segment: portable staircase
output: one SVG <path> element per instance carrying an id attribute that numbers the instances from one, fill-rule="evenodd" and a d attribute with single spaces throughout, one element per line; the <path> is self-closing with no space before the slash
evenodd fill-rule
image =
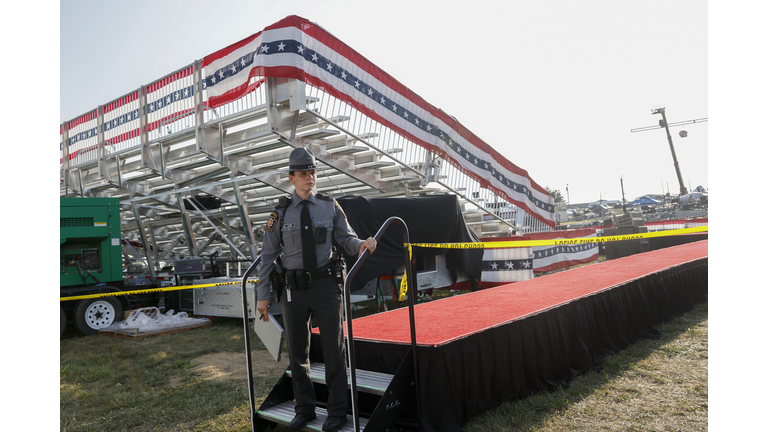
<path id="1" fill-rule="evenodd" d="M 374 402 L 368 404 L 374 407 L 372 411 L 359 413 L 359 430 L 368 432 L 392 430 L 404 408 L 414 404 L 415 386 L 413 375 L 413 362 L 410 350 L 394 375 L 371 371 L 357 370 L 356 389 Z M 288 425 L 295 415 L 295 405 L 291 383 L 292 374 L 289 368 L 283 375 L 257 411 L 256 431 L 262 431 L 277 424 Z M 317 418 L 308 424 L 309 429 L 320 430 L 327 417 L 324 400 L 319 400 L 316 410 Z M 312 381 L 322 388 L 326 387 L 324 364 L 313 363 L 310 367 Z M 354 431 L 353 420 L 349 414 L 343 431 Z M 324 395 L 324 391 L 318 391 L 317 395 Z M 351 386 L 348 372 L 348 388 Z"/>

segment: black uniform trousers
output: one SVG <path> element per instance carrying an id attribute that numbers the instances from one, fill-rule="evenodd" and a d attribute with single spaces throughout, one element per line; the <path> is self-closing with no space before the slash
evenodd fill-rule
<path id="1" fill-rule="evenodd" d="M 345 351 L 342 322 L 342 290 L 331 276 L 311 282 L 308 289 L 297 290 L 290 270 L 287 277 L 291 290 L 291 301 L 288 302 L 286 293 L 282 294 L 281 304 L 288 346 L 294 396 L 297 404 L 295 410 L 297 414 L 314 412 L 316 401 L 315 390 L 310 378 L 309 355 L 312 320 L 319 327 L 329 395 L 327 403 L 328 416 L 346 417 L 347 409 L 347 381 Z"/>

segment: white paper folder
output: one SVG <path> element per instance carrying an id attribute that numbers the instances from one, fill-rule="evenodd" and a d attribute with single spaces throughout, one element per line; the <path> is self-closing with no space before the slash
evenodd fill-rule
<path id="1" fill-rule="evenodd" d="M 284 335 L 284 330 L 272 314 L 268 312 L 269 319 L 268 323 L 258 319 L 254 323 L 254 331 L 276 361 L 280 362 Z"/>

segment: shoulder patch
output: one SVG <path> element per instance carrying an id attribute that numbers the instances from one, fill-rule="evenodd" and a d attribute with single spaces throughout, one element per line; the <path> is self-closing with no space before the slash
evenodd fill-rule
<path id="1" fill-rule="evenodd" d="M 269 216 L 266 223 L 265 230 L 269 232 L 272 232 L 274 228 L 277 223 L 278 218 L 278 214 L 276 211 L 272 211 Z"/>

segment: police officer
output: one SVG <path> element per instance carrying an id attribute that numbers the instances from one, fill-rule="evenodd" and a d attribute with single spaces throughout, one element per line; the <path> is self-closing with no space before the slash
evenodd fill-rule
<path id="1" fill-rule="evenodd" d="M 271 213 L 267 222 L 261 255 L 262 261 L 259 276 L 257 309 L 264 321 L 268 320 L 267 311 L 270 304 L 270 274 L 276 266 L 275 261 L 282 253 L 282 263 L 287 281 L 281 300 L 282 310 L 288 345 L 296 414 L 288 428 L 299 431 L 316 418 L 315 409 L 316 401 L 314 387 L 310 379 L 309 350 L 312 319 L 319 327 L 329 395 L 327 405 L 328 418 L 323 425 L 322 431 L 339 431 L 347 420 L 347 384 L 345 354 L 342 324 L 342 291 L 328 267 L 332 257 L 332 234 L 349 255 L 361 253 L 367 248 L 372 254 L 376 248 L 376 240 L 370 237 L 364 241 L 357 238 L 339 204 L 332 198 L 314 193 L 316 179 L 314 154 L 309 149 L 299 148 L 291 152 L 289 159 L 289 180 L 296 188 L 286 207 L 279 206 Z"/>

